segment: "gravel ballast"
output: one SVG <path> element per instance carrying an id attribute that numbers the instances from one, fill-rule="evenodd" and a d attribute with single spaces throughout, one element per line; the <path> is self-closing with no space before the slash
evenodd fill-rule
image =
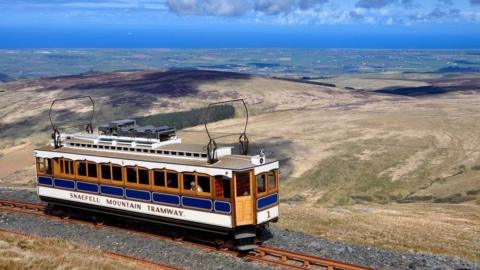
<path id="1" fill-rule="evenodd" d="M 147 238 L 132 234 L 128 234 L 107 228 L 95 228 L 87 225 L 73 224 L 37 217 L 0 212 L 0 228 L 75 241 L 92 247 L 119 252 L 124 254 L 158 261 L 163 263 L 190 269 L 274 269 L 267 265 L 246 262 L 242 259 L 212 252 L 208 252 L 198 248 L 185 246 L 178 243 Z M 295 251 L 320 257 L 367 266 L 377 269 L 436 269 L 441 270 L 454 269 L 458 270 L 465 269 L 480 270 L 479 266 L 461 259 L 442 256 L 428 255 L 415 253 L 397 252 L 362 246 L 335 242 L 311 236 L 303 233 L 271 228 L 272 237 L 264 244 L 287 250 Z M 36 203 L 40 202 L 34 189 L 16 189 L 0 188 L 0 198 L 4 199 Z"/>

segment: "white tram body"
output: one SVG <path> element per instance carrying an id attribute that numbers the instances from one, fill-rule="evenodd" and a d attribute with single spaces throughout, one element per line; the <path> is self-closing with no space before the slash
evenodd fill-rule
<path id="1" fill-rule="evenodd" d="M 59 134 L 62 144 L 59 148 L 52 144 L 35 150 L 37 169 L 38 194 L 41 199 L 52 204 L 84 209 L 145 221 L 166 224 L 201 231 L 207 231 L 229 236 L 233 239 L 254 238 L 264 226 L 270 222 L 278 220 L 279 213 L 278 202 L 279 161 L 267 159 L 262 155 L 233 155 L 231 147 L 220 147 L 216 149 L 216 163 L 208 162 L 205 146 L 182 143 L 180 139 L 174 135 L 166 139 L 134 137 L 87 133 L 75 133 L 73 134 Z M 252 247 L 251 243 L 242 248 L 247 249 Z"/>

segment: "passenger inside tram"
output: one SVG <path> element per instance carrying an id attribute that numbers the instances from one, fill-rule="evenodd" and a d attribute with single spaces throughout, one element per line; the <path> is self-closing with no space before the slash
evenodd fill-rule
<path id="1" fill-rule="evenodd" d="M 190 189 L 191 191 L 195 191 L 195 190 L 199 192 L 203 192 L 203 190 L 201 186 L 199 184 L 195 189 L 195 183 L 196 182 L 192 181 L 190 183 Z"/>

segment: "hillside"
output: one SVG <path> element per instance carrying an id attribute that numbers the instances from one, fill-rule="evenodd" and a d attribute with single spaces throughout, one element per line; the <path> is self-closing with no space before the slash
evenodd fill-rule
<path id="1" fill-rule="evenodd" d="M 433 76 L 373 78 L 353 78 L 340 84 L 343 88 L 228 72 L 190 70 L 132 71 L 90 74 L 11 82 L 0 85 L 0 117 L 0 185 L 33 186 L 34 176 L 32 149 L 47 142 L 49 135 L 48 109 L 52 99 L 76 95 L 91 95 L 96 102 L 96 123 L 127 117 L 134 117 L 199 108 L 211 102 L 243 97 L 247 100 L 251 114 L 248 131 L 256 149 L 264 148 L 267 155 L 281 160 L 281 181 L 283 218 L 279 226 L 301 230 L 331 238 L 392 248 L 421 250 L 461 256 L 480 261 L 474 254 L 480 254 L 478 223 L 480 218 L 476 212 L 480 204 L 480 147 L 478 111 L 480 85 L 476 74 L 440 77 Z M 202 126 L 183 129 L 179 135 L 187 141 L 207 142 Z M 228 119 L 211 124 L 215 132 L 230 132 L 240 125 L 242 119 Z M 371 215 L 382 217 L 386 227 L 398 222 L 395 233 L 378 236 L 378 224 L 371 223 Z M 78 106 L 62 112 L 61 119 L 67 120 L 85 117 L 89 113 L 84 107 Z M 428 240 L 428 231 L 433 229 L 448 232 L 455 241 Z M 431 216 L 425 214 L 432 203 L 439 206 L 434 210 L 441 215 L 436 224 L 430 224 Z M 417 95 L 419 87 L 442 88 L 446 91 Z M 370 234 L 380 238 L 374 243 L 362 236 Z M 401 234 L 412 231 L 412 224 L 418 225 L 416 234 Z M 449 247 L 463 245 L 466 249 L 459 251 Z M 336 227 L 353 232 L 346 236 Z M 463 212 L 465 221 L 458 221 L 458 214 Z M 310 215 L 298 215 L 298 209 L 302 209 Z M 353 227 L 352 216 L 357 216 L 358 223 Z M 460 222 L 463 226 L 452 226 L 452 221 Z M 408 216 L 401 223 L 397 216 Z M 401 239 L 403 235 L 411 235 L 411 239 Z M 394 203 L 410 203 L 399 206 Z M 374 203 L 385 204 L 380 207 Z"/>
<path id="2" fill-rule="evenodd" d="M 462 86 L 461 92 L 424 96 L 420 98 L 344 89 L 259 77 L 237 73 L 193 70 L 177 71 L 146 71 L 101 73 L 5 83 L 0 106 L 1 123 L 2 163 L 15 161 L 16 153 L 32 148 L 34 144 L 43 144 L 50 133 L 47 114 L 51 99 L 75 95 L 91 95 L 96 102 L 96 123 L 102 123 L 112 119 L 186 110 L 201 107 L 210 102 L 242 97 L 246 99 L 254 116 L 250 122 L 249 131 L 254 142 L 264 147 L 268 154 L 283 161 L 283 179 L 286 191 L 298 201 L 308 198 L 319 203 L 349 204 L 362 201 L 397 202 L 414 201 L 450 202 L 479 201 L 480 183 L 477 179 L 480 166 L 480 142 L 476 136 L 477 124 L 476 108 L 479 98 L 476 92 L 468 91 Z M 5 182 L 14 182 L 17 174 L 24 178 L 22 168 L 30 162 L 14 162 L 17 166 L 1 166 L 0 177 Z M 85 119 L 88 109 L 77 106 L 73 111 L 62 112 L 62 119 Z M 234 119 L 215 123 L 217 132 L 231 132 L 240 120 Z M 453 89 L 452 79 L 442 83 Z M 183 136 L 203 136 L 201 132 Z"/>

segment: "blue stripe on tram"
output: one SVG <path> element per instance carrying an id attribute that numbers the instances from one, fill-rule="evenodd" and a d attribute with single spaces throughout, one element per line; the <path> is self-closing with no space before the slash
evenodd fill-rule
<path id="1" fill-rule="evenodd" d="M 85 191 L 89 192 L 98 193 L 99 187 L 98 189 L 98 185 L 89 183 L 81 182 L 77 182 L 77 190 L 81 191 Z"/>
<path id="2" fill-rule="evenodd" d="M 38 184 L 42 185 L 51 186 L 53 185 L 53 181 L 51 177 L 45 177 L 41 176 L 39 177 L 38 178 Z"/>
<path id="3" fill-rule="evenodd" d="M 136 190 L 130 189 L 126 189 L 126 196 L 127 198 L 144 200 L 146 201 L 150 201 L 150 192 L 146 191 Z"/>
<path id="4" fill-rule="evenodd" d="M 54 179 L 54 183 L 55 187 L 57 187 L 69 189 L 75 189 L 75 182 L 73 181 L 61 179 Z"/>
<path id="5" fill-rule="evenodd" d="M 175 205 L 179 205 L 180 203 L 180 197 L 177 195 L 172 195 L 160 193 L 153 192 L 155 193 L 152 193 L 152 200 L 155 202 L 159 203 L 163 203 Z"/>
<path id="6" fill-rule="evenodd" d="M 273 204 L 277 203 L 278 199 L 278 195 L 279 194 L 275 193 L 257 200 L 257 208 L 260 209 L 265 208 Z"/>
<path id="7" fill-rule="evenodd" d="M 101 185 L 100 189 L 102 194 L 112 195 L 116 196 L 123 197 L 124 194 L 123 189 L 123 188 L 108 186 Z"/>
<path id="8" fill-rule="evenodd" d="M 230 213 L 231 209 L 230 203 L 228 202 L 219 201 L 215 201 L 214 205 L 215 207 L 215 211 L 218 212 Z"/>
<path id="9" fill-rule="evenodd" d="M 212 208 L 212 201 L 210 200 L 193 198 L 189 197 L 182 197 L 182 202 L 183 206 L 197 208 L 209 210 L 213 209 Z"/>

